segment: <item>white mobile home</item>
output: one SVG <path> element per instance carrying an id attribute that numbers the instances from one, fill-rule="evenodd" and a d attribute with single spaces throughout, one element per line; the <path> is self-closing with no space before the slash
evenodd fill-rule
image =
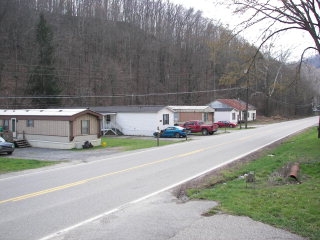
<path id="1" fill-rule="evenodd" d="M 152 136 L 155 131 L 159 128 L 161 130 L 171 125 L 174 125 L 174 111 L 168 107 L 164 106 L 107 106 L 105 107 L 91 107 L 90 109 L 103 115 L 103 119 L 101 125 L 101 129 L 103 134 L 119 134 L 141 136 Z"/>
<path id="2" fill-rule="evenodd" d="M 217 100 L 210 103 L 209 106 L 211 106 L 214 110 L 215 108 L 215 121 L 229 121 L 235 123 L 242 121 L 242 123 L 245 119 L 247 107 L 246 102 L 236 99 L 217 99 Z M 256 118 L 256 108 L 252 105 L 248 104 L 248 121 L 254 121 Z"/>

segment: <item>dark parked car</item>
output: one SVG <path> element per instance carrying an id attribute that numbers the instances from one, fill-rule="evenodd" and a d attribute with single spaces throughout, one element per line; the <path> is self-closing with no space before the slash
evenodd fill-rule
<path id="1" fill-rule="evenodd" d="M 215 123 L 218 125 L 220 126 L 218 127 L 229 127 L 233 128 L 237 126 L 237 124 L 229 121 L 219 121 Z"/>
<path id="2" fill-rule="evenodd" d="M 165 128 L 167 129 L 162 130 L 159 132 L 154 132 L 153 136 L 154 135 L 156 137 L 174 137 L 176 138 L 185 137 L 187 136 L 187 132 L 185 128 L 178 126 L 173 126 L 169 127 Z"/>
<path id="3" fill-rule="evenodd" d="M 14 143 L 6 142 L 1 136 L 0 138 L 0 153 L 3 153 L 12 154 L 15 148 Z"/>

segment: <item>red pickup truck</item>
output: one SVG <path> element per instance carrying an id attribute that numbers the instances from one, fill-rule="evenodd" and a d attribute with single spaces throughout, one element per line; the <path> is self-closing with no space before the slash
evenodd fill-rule
<path id="1" fill-rule="evenodd" d="M 203 134 L 201 135 L 206 135 L 210 134 L 211 135 L 218 130 L 218 125 L 214 123 L 210 124 L 206 124 L 202 121 L 198 120 L 191 120 L 186 122 L 182 125 L 180 125 L 190 131 L 192 133 L 197 133 L 201 132 Z"/>

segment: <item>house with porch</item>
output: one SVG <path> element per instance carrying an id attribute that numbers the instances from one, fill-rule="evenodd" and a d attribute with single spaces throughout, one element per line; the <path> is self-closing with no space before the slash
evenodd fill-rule
<path id="1" fill-rule="evenodd" d="M 214 118 L 214 109 L 208 106 L 166 106 L 162 105 L 158 106 L 150 105 L 152 106 L 135 106 L 131 105 L 129 106 L 114 106 L 92 107 L 90 109 L 101 114 L 103 117 L 101 124 L 101 130 L 103 135 L 122 135 L 149 136 L 153 136 L 153 133 L 158 130 L 162 130 L 170 126 L 190 120 L 202 120 L 206 122 L 212 122 Z"/>
<path id="2" fill-rule="evenodd" d="M 18 140 L 22 139 L 27 140 L 29 144 L 33 147 L 49 148 L 64 149 L 81 148 L 85 141 L 89 141 L 93 146 L 97 146 L 101 144 L 100 132 L 100 123 L 103 115 L 88 109 L 0 109 L 0 125 L 3 131 L 8 131 L 12 132 L 13 140 Z"/>
<path id="3" fill-rule="evenodd" d="M 103 135 L 119 135 L 152 136 L 157 129 L 161 130 L 171 125 L 174 125 L 174 111 L 166 106 L 135 106 L 132 105 L 128 106 L 114 106 L 92 107 L 90 109 L 101 114 L 103 116 L 101 124 L 101 130 Z"/>
<path id="4" fill-rule="evenodd" d="M 217 99 L 209 104 L 209 106 L 213 108 L 215 111 L 215 121 L 229 121 L 235 123 L 244 122 L 247 113 L 248 119 L 246 120 L 250 121 L 254 121 L 256 118 L 256 109 L 253 105 L 249 104 L 248 105 L 248 114 L 247 112 L 247 107 L 246 102 L 236 99 Z"/>

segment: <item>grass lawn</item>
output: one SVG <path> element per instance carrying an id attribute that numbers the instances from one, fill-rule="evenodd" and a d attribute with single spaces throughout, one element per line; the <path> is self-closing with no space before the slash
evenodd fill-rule
<path id="1" fill-rule="evenodd" d="M 241 164 L 220 172 L 220 173 L 210 179 L 205 188 L 188 190 L 189 197 L 196 199 L 207 199 L 219 202 L 219 206 L 211 210 L 212 214 L 222 211 L 229 214 L 248 216 L 255 220 L 263 222 L 289 231 L 310 239 L 320 239 L 320 139 L 317 138 L 317 129 L 313 128 L 300 135 L 291 138 L 275 149 L 265 153 L 264 156 L 249 163 Z M 299 163 L 300 168 L 298 179 L 301 183 L 292 178 L 287 177 L 293 163 Z M 247 183 L 245 174 L 254 173 L 255 179 L 255 183 Z"/>
<path id="2" fill-rule="evenodd" d="M 157 140 L 156 138 L 152 139 L 145 139 L 129 138 L 125 138 L 113 137 L 103 136 L 101 139 L 102 146 L 100 147 L 104 147 L 104 143 L 106 144 L 105 147 L 120 147 L 124 149 L 125 151 L 141 149 L 147 148 L 154 147 L 158 146 Z M 161 138 L 159 140 L 159 146 L 163 146 L 176 143 L 183 141 L 185 141 L 185 138 L 168 140 Z"/>
<path id="3" fill-rule="evenodd" d="M 39 168 L 56 164 L 57 162 L 44 161 L 32 160 L 20 159 L 8 158 L 1 156 L 0 159 L 0 174 L 17 171 L 21 171 L 23 170 Z"/>

